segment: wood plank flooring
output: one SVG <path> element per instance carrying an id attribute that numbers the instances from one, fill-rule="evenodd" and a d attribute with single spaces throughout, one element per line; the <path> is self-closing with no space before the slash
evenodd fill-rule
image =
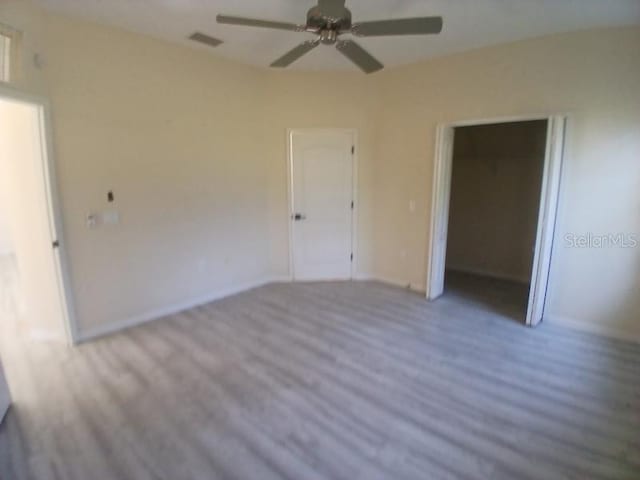
<path id="1" fill-rule="evenodd" d="M 477 294 L 483 285 L 451 292 L 435 303 L 427 303 L 419 294 L 373 282 L 269 285 L 72 349 L 2 336 L 0 350 L 16 403 L 0 429 L 0 476 L 3 480 L 42 479 L 88 480 L 273 479 L 423 479 L 640 479 L 640 346 L 544 325 L 532 331 L 513 321 L 513 310 L 496 308 L 505 298 L 484 305 Z"/>

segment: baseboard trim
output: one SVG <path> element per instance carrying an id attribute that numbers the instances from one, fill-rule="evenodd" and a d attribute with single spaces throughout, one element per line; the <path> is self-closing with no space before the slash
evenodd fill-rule
<path id="1" fill-rule="evenodd" d="M 471 269 L 463 268 L 451 267 L 447 267 L 446 270 L 454 272 L 479 276 L 486 277 L 494 279 L 515 282 L 523 284 L 530 284 L 530 278 L 518 277 L 519 276 L 498 273 L 487 271 Z"/>
<path id="2" fill-rule="evenodd" d="M 278 283 L 292 283 L 291 277 L 285 275 L 266 276 L 258 280 L 240 284 L 182 302 L 134 316 L 127 319 L 79 332 L 77 343 L 82 343 L 115 333 L 202 305 L 269 284 Z M 566 327 L 576 331 L 590 333 L 607 337 L 636 343 L 640 343 L 640 333 L 604 325 L 586 323 L 567 317 L 559 315 L 548 314 L 544 316 L 544 321 L 550 324 Z M 360 281 L 376 281 L 397 287 L 408 288 L 414 292 L 425 293 L 425 287 L 421 285 L 413 285 L 406 281 L 387 276 L 364 273 L 358 273 L 354 275 L 353 280 Z M 39 332 L 35 336 L 39 340 L 52 340 L 51 336 Z"/>
<path id="3" fill-rule="evenodd" d="M 376 280 L 376 279 L 372 274 L 358 272 L 353 275 L 352 280 L 359 281 L 367 281 Z"/>
<path id="4" fill-rule="evenodd" d="M 370 275 L 369 280 L 376 281 L 393 286 L 405 288 L 419 293 L 425 293 L 427 288 L 423 285 L 415 285 L 408 281 L 382 275 Z"/>
<path id="5" fill-rule="evenodd" d="M 97 339 L 104 336 L 111 335 L 130 328 L 137 326 L 208 303 L 271 283 L 286 283 L 290 281 L 287 277 L 274 276 L 270 276 L 258 280 L 244 283 L 229 287 L 179 303 L 145 312 L 123 320 L 88 329 L 79 332 L 77 342 L 78 344 Z"/>
<path id="6" fill-rule="evenodd" d="M 84 330 L 80 330 L 75 343 L 79 344 L 110 335 L 159 319 L 202 305 L 255 288 L 269 284 L 280 283 L 291 283 L 292 279 L 287 275 L 275 275 L 265 277 L 256 281 L 248 282 L 219 290 L 202 296 L 161 308 L 148 311 L 123 320 Z M 407 288 L 407 282 L 383 276 L 363 273 L 357 273 L 352 279 L 359 281 L 375 281 L 399 287 Z M 410 289 L 424 294 L 424 287 L 410 285 Z"/>
<path id="7" fill-rule="evenodd" d="M 620 340 L 636 343 L 640 343 L 640 332 L 635 332 L 620 328 L 613 327 L 609 325 L 595 324 L 582 322 L 575 319 L 559 315 L 552 315 L 544 315 L 543 322 L 568 328 L 575 331 L 594 334 Z"/>
<path id="8" fill-rule="evenodd" d="M 67 340 L 65 337 L 56 332 L 44 329 L 30 329 L 28 332 L 28 336 L 31 341 L 38 342 L 42 342 L 63 343 Z"/>
<path id="9" fill-rule="evenodd" d="M 293 281 L 291 277 L 287 275 L 278 275 L 274 276 L 271 276 L 267 278 L 269 279 L 260 285 L 264 285 L 272 283 L 292 283 L 292 280 Z"/>

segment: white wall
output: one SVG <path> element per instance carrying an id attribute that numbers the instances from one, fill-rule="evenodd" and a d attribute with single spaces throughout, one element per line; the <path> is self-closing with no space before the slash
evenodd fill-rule
<path id="1" fill-rule="evenodd" d="M 461 271 L 526 283 L 530 282 L 538 218 L 540 196 L 546 144 L 547 121 L 538 121 L 506 123 L 455 128 L 446 260 L 447 269 Z"/>

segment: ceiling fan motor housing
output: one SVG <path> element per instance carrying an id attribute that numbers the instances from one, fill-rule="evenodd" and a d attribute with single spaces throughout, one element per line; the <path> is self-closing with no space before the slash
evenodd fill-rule
<path id="1" fill-rule="evenodd" d="M 320 0 L 317 6 L 312 7 L 307 14 L 307 22 L 306 26 L 308 30 L 315 31 L 320 34 L 320 42 L 327 44 L 332 44 L 336 42 L 338 33 L 350 30 L 352 23 L 350 10 L 344 6 L 344 1 L 332 1 Z"/>

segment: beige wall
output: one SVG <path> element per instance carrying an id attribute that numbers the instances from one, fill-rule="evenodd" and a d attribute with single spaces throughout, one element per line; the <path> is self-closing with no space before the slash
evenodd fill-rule
<path id="1" fill-rule="evenodd" d="M 78 316 L 85 330 L 207 298 L 215 293 L 253 283 L 268 275 L 268 221 L 266 167 L 261 146 L 262 116 L 253 114 L 262 110 L 265 98 L 260 71 L 216 59 L 204 54 L 142 37 L 51 16 L 48 22 L 47 72 L 54 115 L 56 149 L 68 247 L 71 257 Z M 121 214 L 121 225 L 90 230 L 84 225 L 86 213 L 107 210 L 107 192 L 113 188 L 116 200 L 113 206 Z"/>
<path id="2" fill-rule="evenodd" d="M 375 137 L 375 85 L 370 78 L 357 74 L 314 73 L 316 74 L 270 72 L 266 81 L 268 100 L 266 111 L 264 155 L 268 162 L 271 247 L 270 258 L 272 271 L 279 277 L 287 276 L 289 272 L 287 172 L 286 129 L 291 128 L 337 128 L 356 129 L 358 137 L 357 166 L 357 245 L 356 258 L 357 276 L 370 276 L 372 272 L 373 238 L 373 149 Z"/>
<path id="3" fill-rule="evenodd" d="M 551 317 L 573 319 L 584 328 L 607 328 L 638 332 L 639 249 L 576 250 L 566 248 L 561 239 L 566 232 L 638 232 L 640 126 L 640 63 L 637 56 L 640 28 L 581 32 L 493 47 L 366 76 L 354 73 L 292 73 L 245 67 L 207 54 L 113 29 L 51 15 L 5 2 L 0 7 L 0 21 L 25 29 L 25 52 L 19 86 L 49 96 L 52 102 L 56 153 L 73 281 L 81 327 L 87 331 L 152 314 L 262 279 L 280 278 L 288 273 L 288 250 L 286 184 L 286 128 L 317 127 L 357 128 L 359 132 L 359 273 L 424 289 L 426 248 L 436 123 L 456 120 L 539 113 L 569 112 L 570 116 L 565 169 L 547 312 Z M 120 226 L 87 230 L 83 220 L 88 211 L 107 209 L 106 192 L 113 188 L 122 220 Z M 44 67 L 38 70 L 30 60 L 35 51 L 43 55 Z"/>
<path id="4" fill-rule="evenodd" d="M 80 332 L 88 336 L 264 281 L 288 276 L 286 128 L 357 128 L 359 135 L 359 272 L 372 266 L 371 204 L 373 120 L 368 107 L 375 96 L 364 88 L 361 75 L 305 74 L 291 77 L 222 60 L 207 54 L 141 36 L 43 12 L 34 8 L 9 4 L 0 6 L 0 20 L 24 30 L 24 52 L 17 83 L 20 88 L 49 96 L 52 105 L 56 159 L 62 202 L 66 243 L 71 259 L 71 272 Z M 86 214 L 116 209 L 120 214 L 121 224 L 88 229 L 85 223 Z M 45 65 L 40 69 L 33 67 L 32 56 L 38 53 Z M 114 190 L 116 202 L 107 204 L 107 191 Z"/>
<path id="5" fill-rule="evenodd" d="M 48 220 L 48 209 L 43 189 L 44 179 L 43 161 L 41 153 L 39 112 L 37 108 L 23 103 L 0 100 L 0 202 L 4 207 L 7 223 L 14 241 L 16 259 L 19 273 L 21 296 L 24 300 L 24 310 L 20 320 L 21 328 L 34 338 L 50 340 L 64 340 L 66 336 L 62 315 L 62 308 L 56 278 L 57 273 L 55 266 Z"/>
<path id="6" fill-rule="evenodd" d="M 567 112 L 570 117 L 566 142 L 566 157 L 546 313 L 549 319 L 573 321 L 582 328 L 615 331 L 640 336 L 640 298 L 635 294 L 640 288 L 640 248 L 571 249 L 562 241 L 567 233 L 639 233 L 640 179 L 640 61 L 636 51 L 640 41 L 640 28 L 578 32 L 484 49 L 385 72 L 380 75 L 381 99 L 386 109 L 378 130 L 375 165 L 375 270 L 378 275 L 424 289 L 426 252 L 436 125 L 440 122 L 541 113 Z M 407 207 L 410 199 L 417 200 L 416 213 L 410 213 Z"/>
<path id="7" fill-rule="evenodd" d="M 531 274 L 537 226 L 542 175 L 545 155 L 547 122 L 543 120 L 464 127 L 455 128 L 446 260 L 446 268 L 455 270 L 529 283 Z"/>
<path id="8" fill-rule="evenodd" d="M 25 30 L 25 41 L 40 37 L 40 42 L 32 41 L 35 51 L 25 47 L 23 70 L 37 50 L 46 64 L 43 69 L 21 75 L 20 87 L 48 95 L 51 100 L 57 170 L 63 210 L 66 245 L 71 261 L 71 273 L 80 331 L 89 335 L 111 325 L 134 320 L 255 283 L 268 275 L 268 220 L 266 170 L 261 147 L 262 116 L 252 114 L 263 110 L 264 95 L 261 71 L 217 59 L 203 53 L 163 43 L 148 38 L 51 15 L 9 9 L 2 21 L 18 20 L 17 28 L 39 24 L 37 31 Z M 87 213 L 116 209 L 120 212 L 121 224 L 90 229 L 84 224 Z M 115 204 L 107 204 L 107 191 L 115 192 Z"/>

